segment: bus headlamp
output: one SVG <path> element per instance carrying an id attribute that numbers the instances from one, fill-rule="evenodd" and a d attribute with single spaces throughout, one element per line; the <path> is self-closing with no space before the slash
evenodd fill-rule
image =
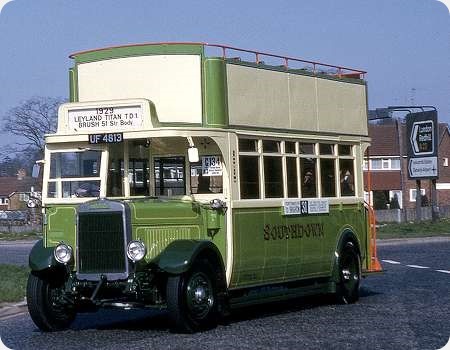
<path id="1" fill-rule="evenodd" d="M 54 252 L 54 256 L 57 262 L 61 263 L 62 264 L 66 264 L 71 260 L 73 253 L 72 247 L 64 243 L 60 243 L 55 247 Z"/>
<path id="2" fill-rule="evenodd" d="M 143 242 L 142 242 L 138 240 L 133 240 L 128 243 L 127 250 L 127 254 L 128 258 L 134 262 L 140 261 L 141 260 L 145 257 L 146 253 L 146 248 Z"/>

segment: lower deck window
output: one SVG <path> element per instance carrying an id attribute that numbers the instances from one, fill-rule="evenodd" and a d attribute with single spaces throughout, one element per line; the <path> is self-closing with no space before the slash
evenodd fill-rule
<path id="1" fill-rule="evenodd" d="M 283 181 L 282 162 L 282 158 L 278 157 L 264 156 L 264 160 L 265 190 L 265 198 L 279 198 L 283 197 Z"/>
<path id="2" fill-rule="evenodd" d="M 334 159 L 320 159 L 321 179 L 321 188 L 323 197 L 336 197 L 335 180 L 335 163 Z"/>
<path id="3" fill-rule="evenodd" d="M 300 164 L 302 177 L 301 190 L 301 194 L 303 198 L 313 198 L 317 196 L 316 183 L 316 159 L 312 158 L 300 158 Z"/>
<path id="4" fill-rule="evenodd" d="M 259 173 L 259 166 L 258 162 L 259 158 L 258 156 L 240 156 L 239 160 L 240 172 L 240 190 L 242 199 L 253 199 L 260 198 L 259 183 L 260 174 Z"/>

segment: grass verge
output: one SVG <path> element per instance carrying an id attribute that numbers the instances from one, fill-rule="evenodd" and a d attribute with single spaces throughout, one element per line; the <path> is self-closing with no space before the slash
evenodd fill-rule
<path id="1" fill-rule="evenodd" d="M 25 296 L 27 280 L 29 271 L 30 270 L 26 267 L 4 264 L 0 264 L 0 303 L 11 302 L 18 302 L 23 300 Z"/>
<path id="2" fill-rule="evenodd" d="M 396 238 L 409 238 L 422 237 L 445 236 L 450 237 L 450 219 L 442 219 L 436 222 L 426 221 L 419 223 L 404 223 L 398 224 L 394 223 L 390 224 L 384 224 L 380 225 L 377 229 L 377 238 L 381 239 Z"/>
<path id="3" fill-rule="evenodd" d="M 42 233 L 32 231 L 34 232 L 14 233 L 8 233 L 0 232 L 0 241 L 6 241 L 23 240 L 27 240 L 38 239 L 42 238 Z"/>

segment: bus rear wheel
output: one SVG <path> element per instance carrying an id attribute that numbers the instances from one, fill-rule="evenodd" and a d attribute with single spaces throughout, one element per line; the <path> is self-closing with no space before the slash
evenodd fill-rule
<path id="1" fill-rule="evenodd" d="M 27 285 L 27 302 L 30 315 L 33 321 L 41 331 L 60 331 L 68 328 L 75 318 L 76 314 L 74 308 L 68 306 L 68 304 L 61 301 L 63 284 L 48 281 L 48 280 L 30 273 Z"/>
<path id="2" fill-rule="evenodd" d="M 179 275 L 169 277 L 167 284 L 167 306 L 175 331 L 186 333 L 190 333 L 213 328 L 217 326 L 218 310 L 217 288 L 214 277 L 214 271 L 208 260 L 202 260 L 195 263 L 189 271 Z"/>
<path id="3" fill-rule="evenodd" d="M 338 265 L 339 277 L 339 281 L 336 286 L 336 298 L 338 303 L 347 304 L 356 302 L 359 298 L 359 290 L 361 278 L 361 262 L 360 255 L 354 244 L 351 242 L 347 242 L 341 252 Z"/>

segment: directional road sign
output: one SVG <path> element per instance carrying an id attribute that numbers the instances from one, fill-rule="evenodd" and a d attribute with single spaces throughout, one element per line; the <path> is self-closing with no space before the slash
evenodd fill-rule
<path id="1" fill-rule="evenodd" d="M 409 140 L 408 155 L 408 173 L 410 179 L 434 179 L 438 178 L 438 131 L 437 112 L 435 111 L 428 111 L 408 114 L 406 118 L 407 126 L 407 131 Z"/>

